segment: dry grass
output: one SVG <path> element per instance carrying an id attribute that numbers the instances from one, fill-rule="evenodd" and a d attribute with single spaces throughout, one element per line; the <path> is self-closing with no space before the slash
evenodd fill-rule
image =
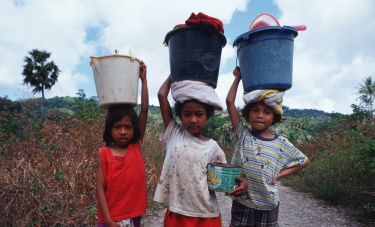
<path id="1" fill-rule="evenodd" d="M 86 225 L 95 226 L 96 220 L 95 170 L 97 150 L 102 144 L 103 119 L 95 121 L 70 119 L 64 121 L 46 120 L 40 127 L 39 133 L 25 140 L 18 140 L 1 145 L 0 160 L 0 226 L 81 226 Z M 157 133 L 150 133 L 146 136 L 143 150 L 146 162 L 147 182 L 150 202 L 159 176 L 163 158 L 163 146 L 157 139 Z M 9 135 L 0 135 L 4 137 Z"/>

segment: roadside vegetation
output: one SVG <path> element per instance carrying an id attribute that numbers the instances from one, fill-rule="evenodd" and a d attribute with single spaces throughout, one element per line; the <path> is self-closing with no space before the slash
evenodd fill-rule
<path id="1" fill-rule="evenodd" d="M 73 225 L 77 226 L 96 225 L 95 169 L 97 149 L 102 145 L 102 134 L 105 112 L 99 107 L 96 99 L 87 97 L 81 89 L 75 98 L 63 97 L 32 99 L 12 101 L 5 97 L 0 98 L 0 226 L 60 226 Z M 313 193 L 316 197 L 349 209 L 362 223 L 373 223 L 375 218 L 375 130 L 373 114 L 373 107 L 362 102 L 358 105 L 353 105 L 353 114 L 345 115 L 314 110 L 293 110 L 285 107 L 286 120 L 275 128 L 276 131 L 286 136 L 304 152 L 311 160 L 310 165 L 296 176 L 285 179 L 283 183 L 303 191 Z M 163 127 L 158 106 L 150 106 L 146 136 L 143 151 L 146 167 L 149 208 L 150 213 L 159 208 L 152 200 L 164 158 L 164 145 L 157 139 Z M 229 161 L 233 150 L 229 135 L 230 125 L 226 112 L 218 112 L 207 124 L 206 134 L 217 140 L 224 149 Z"/>

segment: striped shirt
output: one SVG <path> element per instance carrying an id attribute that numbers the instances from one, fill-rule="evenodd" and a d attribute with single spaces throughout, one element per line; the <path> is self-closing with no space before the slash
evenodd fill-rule
<path id="1" fill-rule="evenodd" d="M 307 157 L 284 137 L 276 134 L 274 138 L 270 139 L 264 138 L 252 133 L 253 132 L 241 122 L 232 131 L 232 138 L 236 145 L 232 160 L 232 164 L 237 164 L 242 166 L 242 170 L 249 182 L 248 197 L 238 197 L 234 199 L 240 203 L 251 208 L 261 210 L 270 210 L 274 208 L 278 205 L 279 201 L 277 186 L 276 184 L 272 185 L 272 181 L 282 169 L 289 168 L 296 165 L 300 165 L 307 160 Z"/>

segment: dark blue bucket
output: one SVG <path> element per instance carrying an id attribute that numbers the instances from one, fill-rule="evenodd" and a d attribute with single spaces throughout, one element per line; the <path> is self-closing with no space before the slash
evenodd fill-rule
<path id="1" fill-rule="evenodd" d="M 221 53 L 222 49 L 226 44 L 226 39 L 224 35 L 217 31 L 204 29 L 199 27 L 193 27 L 185 26 L 183 27 L 175 28 L 167 34 L 164 41 L 169 47 L 169 52 L 170 66 L 172 81 L 173 82 L 185 80 L 192 80 L 205 82 L 214 88 L 216 88 L 220 65 Z"/>
<path id="2" fill-rule="evenodd" d="M 286 26 L 282 27 L 276 26 L 270 26 L 249 31 L 241 35 L 235 39 L 233 46 L 237 46 L 237 54 L 243 82 L 244 91 L 248 92 L 259 89 L 271 89 L 286 90 L 291 88 L 292 84 L 293 58 L 293 50 L 294 38 L 299 34 L 295 28 Z"/>

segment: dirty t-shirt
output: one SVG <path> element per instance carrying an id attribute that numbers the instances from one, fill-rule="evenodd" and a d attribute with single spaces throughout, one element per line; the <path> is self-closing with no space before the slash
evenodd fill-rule
<path id="1" fill-rule="evenodd" d="M 170 211 L 187 216 L 196 217 L 218 217 L 220 214 L 216 197 L 215 192 L 208 190 L 207 177 L 207 164 L 217 162 L 226 163 L 226 159 L 223 151 L 215 141 L 211 139 L 203 141 L 193 136 L 179 126 L 175 120 L 172 120 L 159 138 L 166 143 L 166 154 L 159 182 L 155 193 L 154 200 L 165 204 L 169 206 Z"/>

